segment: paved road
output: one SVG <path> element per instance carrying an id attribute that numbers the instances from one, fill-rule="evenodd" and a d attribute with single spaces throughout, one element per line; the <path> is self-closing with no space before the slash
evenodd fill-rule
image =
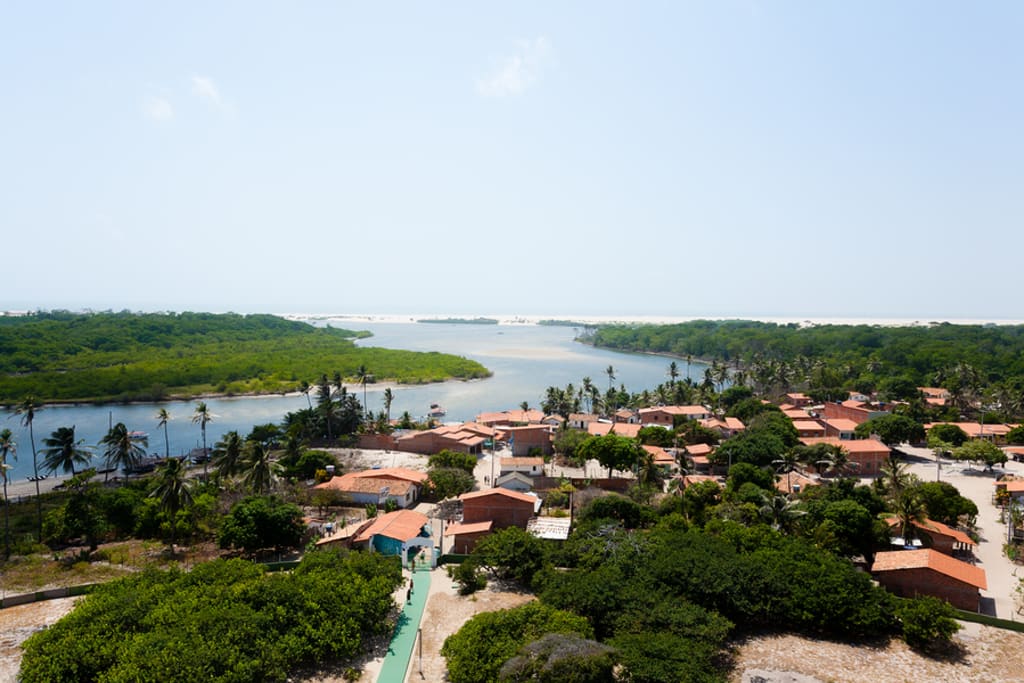
<path id="1" fill-rule="evenodd" d="M 413 578 L 414 585 L 410 599 L 405 603 L 397 626 L 377 679 L 377 683 L 404 683 L 410 660 L 414 653 L 414 648 L 421 619 L 427 599 L 431 582 L 431 571 L 427 562 L 423 562 L 423 566 L 418 567 Z"/>

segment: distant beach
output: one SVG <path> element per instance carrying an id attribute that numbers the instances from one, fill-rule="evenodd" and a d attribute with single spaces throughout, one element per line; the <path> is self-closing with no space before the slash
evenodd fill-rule
<path id="1" fill-rule="evenodd" d="M 483 317 L 497 320 L 499 325 L 535 325 L 548 320 L 564 321 L 586 325 L 631 324 L 673 324 L 699 320 L 749 320 L 781 324 L 822 325 L 926 326 L 935 323 L 945 323 L 963 325 L 1015 325 L 1024 324 L 1024 319 L 901 317 L 837 317 L 803 316 L 727 315 L 702 315 L 680 316 L 652 315 L 607 315 L 601 316 L 565 314 L 535 315 L 489 314 L 439 314 L 419 313 L 397 314 L 331 313 L 288 313 L 281 316 L 289 320 L 346 323 L 413 323 L 425 320 L 441 322 L 450 319 L 469 319 Z"/>

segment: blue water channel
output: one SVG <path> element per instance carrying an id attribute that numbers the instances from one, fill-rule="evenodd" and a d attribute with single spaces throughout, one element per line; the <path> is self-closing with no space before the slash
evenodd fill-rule
<path id="1" fill-rule="evenodd" d="M 448 410 L 444 421 L 471 421 L 478 413 L 518 408 L 523 401 L 538 408 L 548 386 L 580 385 L 585 376 L 604 392 L 608 387 L 607 366 L 614 367 L 615 386 L 624 385 L 631 393 L 653 388 L 668 379 L 669 358 L 596 349 L 574 341 L 580 330 L 570 327 L 517 324 L 485 325 L 334 321 L 317 320 L 317 324 L 371 331 L 374 336 L 357 342 L 363 346 L 450 353 L 476 360 L 492 371 L 494 376 L 481 380 L 393 388 L 392 417 L 407 411 L 414 417 L 423 417 L 434 402 Z M 165 407 L 172 416 L 167 432 L 171 455 L 182 455 L 201 445 L 201 431 L 191 420 L 197 401 L 119 405 L 46 406 L 36 414 L 33 426 L 37 450 L 42 448 L 42 440 L 58 427 L 75 425 L 77 436 L 95 447 L 112 423 L 123 422 L 130 429 L 149 433 L 149 454 L 165 454 L 164 430 L 157 428 L 157 410 Z M 245 436 L 255 424 L 280 423 L 285 413 L 307 407 L 307 398 L 300 394 L 285 396 L 243 397 L 206 399 L 214 418 L 207 426 L 207 443 L 211 446 L 225 433 L 234 429 Z M 0 428 L 11 428 L 18 446 L 18 458 L 11 473 L 12 481 L 22 480 L 33 473 L 29 432 L 13 412 L 0 410 Z M 382 388 L 369 384 L 365 398 L 370 410 L 383 411 Z M 689 371 L 696 382 L 702 378 L 705 366 L 693 361 Z M 687 362 L 678 360 L 681 377 L 686 375 Z M 362 388 L 354 390 L 362 402 Z M 324 368 L 329 375 L 334 368 Z"/>

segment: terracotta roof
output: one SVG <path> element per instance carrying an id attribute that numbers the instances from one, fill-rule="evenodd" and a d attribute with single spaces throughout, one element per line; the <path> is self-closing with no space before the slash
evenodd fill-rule
<path id="1" fill-rule="evenodd" d="M 912 523 L 915 527 L 953 538 L 957 542 L 968 545 L 978 545 L 968 535 L 961 531 L 939 522 L 925 518 L 922 522 L 914 521 Z M 900 524 L 900 520 L 896 517 L 888 517 L 885 521 L 891 526 L 896 526 Z"/>
<path id="2" fill-rule="evenodd" d="M 385 468 L 365 470 L 344 475 L 362 478 L 380 478 L 399 479 L 421 484 L 427 481 L 428 477 L 427 472 L 398 467 L 400 468 Z"/>
<path id="3" fill-rule="evenodd" d="M 709 475 L 689 474 L 682 477 L 683 488 L 685 488 L 700 482 L 707 481 L 712 481 L 718 484 L 719 482 L 717 478 Z"/>
<path id="4" fill-rule="evenodd" d="M 829 426 L 841 432 L 849 431 L 854 432 L 858 424 L 852 420 L 844 418 L 830 418 L 822 420 Z"/>
<path id="5" fill-rule="evenodd" d="M 488 496 L 502 496 L 522 502 L 528 502 L 533 506 L 538 499 L 536 496 L 529 495 L 501 488 L 492 488 L 463 494 L 459 496 L 459 500 L 472 500 Z"/>
<path id="6" fill-rule="evenodd" d="M 734 417 L 727 417 L 723 418 L 728 429 L 735 431 L 743 430 L 746 428 L 744 423 L 738 418 Z"/>
<path id="7" fill-rule="evenodd" d="M 655 463 L 668 464 L 674 464 L 676 459 L 663 448 L 652 445 L 643 445 L 642 447 L 644 450 L 652 455 Z"/>
<path id="8" fill-rule="evenodd" d="M 794 472 L 781 474 L 779 480 L 775 482 L 775 488 L 782 493 L 793 493 L 794 490 L 799 491 L 806 490 L 808 487 L 820 485 L 820 482 L 797 471 L 792 471 Z"/>
<path id="9" fill-rule="evenodd" d="M 600 418 L 596 415 L 591 413 L 573 413 L 569 415 L 569 420 L 575 422 L 580 422 L 584 423 L 593 422 L 597 421 Z"/>
<path id="10" fill-rule="evenodd" d="M 685 447 L 688 454 L 695 457 L 698 456 L 706 456 L 714 451 L 714 447 L 708 444 L 699 443 L 701 444 L 696 444 L 688 445 Z"/>
<path id="11" fill-rule="evenodd" d="M 487 521 L 467 524 L 461 523 L 454 523 L 447 526 L 443 536 L 456 536 L 466 534 L 470 534 L 487 532 L 491 530 L 493 523 L 492 519 Z"/>
<path id="12" fill-rule="evenodd" d="M 816 421 L 805 419 L 800 420 L 794 420 L 793 424 L 796 429 L 800 431 L 818 431 L 823 432 L 825 431 L 825 427 Z"/>
<path id="13" fill-rule="evenodd" d="M 807 420 L 809 416 L 806 410 L 795 408 L 782 411 L 784 415 L 792 420 Z"/>
<path id="14" fill-rule="evenodd" d="M 866 453 L 872 453 L 881 452 L 888 453 L 892 450 L 882 442 L 872 439 L 864 439 L 842 440 L 836 437 L 807 437 L 800 440 L 806 445 L 813 445 L 817 443 L 824 443 L 843 447 L 849 454 Z"/>
<path id="15" fill-rule="evenodd" d="M 354 539 L 355 542 L 362 542 L 370 540 L 374 535 L 382 535 L 403 542 L 419 536 L 429 519 L 426 515 L 408 510 L 400 510 L 381 515 L 371 520 Z"/>
<path id="16" fill-rule="evenodd" d="M 602 436 L 612 432 L 619 436 L 623 436 L 635 439 L 643 425 L 626 423 L 616 423 L 592 422 L 587 425 L 587 432 L 593 435 Z"/>
<path id="17" fill-rule="evenodd" d="M 987 584 L 985 571 L 979 567 L 966 563 L 934 550 L 930 549 L 887 551 L 877 553 L 872 569 L 872 573 L 927 568 L 983 590 L 987 590 Z"/>
<path id="18" fill-rule="evenodd" d="M 697 405 L 688 405 L 684 406 L 664 406 L 643 408 L 638 411 L 642 415 L 657 412 L 664 412 L 673 415 L 703 415 L 710 412 L 706 407 Z"/>

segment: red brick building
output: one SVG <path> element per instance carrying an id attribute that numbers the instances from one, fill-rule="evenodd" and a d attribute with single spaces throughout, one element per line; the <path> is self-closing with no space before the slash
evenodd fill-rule
<path id="1" fill-rule="evenodd" d="M 489 521 L 493 523 L 493 528 L 498 529 L 514 526 L 526 529 L 528 521 L 539 511 L 540 501 L 538 497 L 501 488 L 493 488 L 488 490 L 472 492 L 460 496 L 463 506 L 462 524 L 470 524 Z"/>
<path id="2" fill-rule="evenodd" d="M 834 437 L 827 437 L 823 438 L 805 438 L 800 440 L 806 445 L 812 445 L 816 443 L 825 443 L 842 447 L 848 453 L 849 461 L 856 464 L 856 473 L 862 476 L 876 476 L 880 474 L 882 466 L 888 458 L 891 452 L 888 446 L 874 439 L 844 440 Z"/>
<path id="3" fill-rule="evenodd" d="M 881 552 L 876 555 L 872 573 L 878 582 L 892 592 L 903 597 L 930 596 L 946 600 L 955 607 L 976 613 L 979 609 L 980 591 L 987 589 L 986 575 L 983 569 L 956 559 L 932 549 Z"/>

